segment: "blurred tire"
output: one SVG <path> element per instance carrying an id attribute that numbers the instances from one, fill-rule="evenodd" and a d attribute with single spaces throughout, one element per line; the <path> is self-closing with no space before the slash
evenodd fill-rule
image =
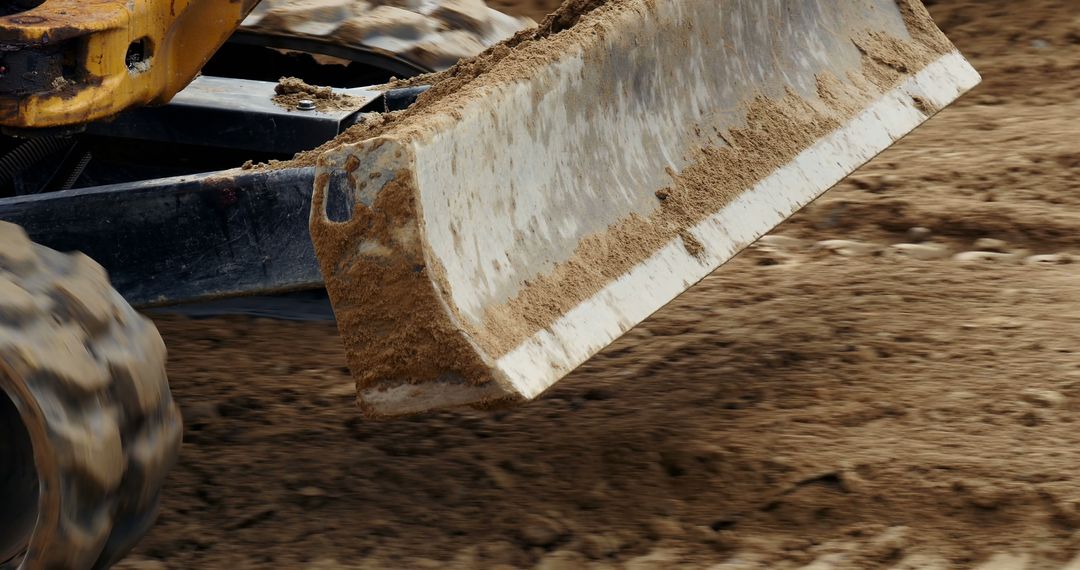
<path id="1" fill-rule="evenodd" d="M 0 222 L 0 435 L 0 569 L 103 569 L 121 559 L 150 527 L 157 514 L 159 490 L 178 453 L 182 435 L 181 417 L 169 391 L 165 371 L 166 348 L 152 323 L 135 312 L 112 288 L 102 267 L 80 253 L 65 255 L 32 243 L 18 226 Z"/>

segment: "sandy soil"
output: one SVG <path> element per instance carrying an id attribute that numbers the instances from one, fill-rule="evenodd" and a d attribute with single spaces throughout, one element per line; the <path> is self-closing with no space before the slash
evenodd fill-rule
<path id="1" fill-rule="evenodd" d="M 245 319 L 156 319 L 170 348 L 172 385 L 187 420 L 183 458 L 168 484 L 161 521 L 122 568 L 542 568 L 882 568 L 1061 567 L 1080 552 L 1080 264 L 1064 256 L 1023 264 L 1026 256 L 1080 252 L 1080 22 L 1070 1 L 940 0 L 930 6 L 936 19 L 986 76 L 985 84 L 779 229 L 775 237 L 734 260 L 590 362 L 538 402 L 513 410 L 437 414 L 379 424 L 360 419 L 334 325 Z M 893 247 L 918 240 L 926 247 Z"/>

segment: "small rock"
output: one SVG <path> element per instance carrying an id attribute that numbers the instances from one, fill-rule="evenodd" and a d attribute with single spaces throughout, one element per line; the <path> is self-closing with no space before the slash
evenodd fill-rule
<path id="1" fill-rule="evenodd" d="M 627 561 L 624 566 L 624 570 L 666 570 L 679 567 L 680 557 L 674 552 L 669 550 L 661 549 L 646 555 L 636 557 Z"/>
<path id="2" fill-rule="evenodd" d="M 297 493 L 299 496 L 298 502 L 305 507 L 310 508 L 317 508 L 323 506 L 326 502 L 327 492 L 320 488 L 312 486 L 306 486 L 299 489 Z"/>
<path id="3" fill-rule="evenodd" d="M 355 385 L 351 383 L 342 383 L 334 385 L 322 392 L 322 396 L 333 398 L 349 397 L 350 399 L 355 398 L 356 390 Z"/>
<path id="4" fill-rule="evenodd" d="M 889 251 L 911 258 L 921 260 L 934 260 L 947 258 L 950 254 L 949 249 L 943 245 L 935 244 L 905 243 L 892 245 Z"/>
<path id="5" fill-rule="evenodd" d="M 486 541 L 480 544 L 479 554 L 483 559 L 489 563 L 501 563 L 513 566 L 520 566 L 522 558 L 526 556 L 525 551 L 517 545 L 511 542 L 504 540 L 496 540 L 494 541 Z"/>
<path id="6" fill-rule="evenodd" d="M 516 487 L 516 482 L 512 474 L 498 466 L 494 465 L 486 465 L 484 468 L 488 475 L 492 480 L 496 487 L 500 489 L 512 489 Z"/>
<path id="7" fill-rule="evenodd" d="M 648 526 L 650 535 L 658 539 L 673 538 L 682 537 L 685 533 L 681 525 L 675 520 L 668 518 L 658 518 L 649 522 Z"/>
<path id="8" fill-rule="evenodd" d="M 610 499 L 610 489 L 603 482 L 597 484 L 591 489 L 575 494 L 572 499 L 580 509 L 591 510 L 596 509 L 608 503 Z"/>
<path id="9" fill-rule="evenodd" d="M 1021 395 L 1021 399 L 1029 403 L 1040 407 L 1049 408 L 1060 408 L 1064 406 L 1067 401 L 1067 397 L 1059 392 L 1052 390 L 1029 388 L 1022 391 Z"/>
<path id="10" fill-rule="evenodd" d="M 799 567 L 798 570 L 834 570 L 838 568 L 843 568 L 848 566 L 849 559 L 849 555 L 845 553 L 828 553 L 817 558 L 809 564 Z"/>
<path id="11" fill-rule="evenodd" d="M 1029 566 L 1030 556 L 1026 554 L 1018 555 L 1002 554 L 998 554 L 976 567 L 974 570 L 1021 570 Z"/>
<path id="12" fill-rule="evenodd" d="M 525 517 L 521 524 L 519 531 L 521 537 L 525 543 L 531 546 L 545 547 L 554 544 L 563 533 L 562 527 L 556 521 L 540 515 L 530 514 Z"/>
<path id="13" fill-rule="evenodd" d="M 954 255 L 952 259 L 955 261 L 968 263 L 973 262 L 1011 262 L 1016 261 L 1016 256 L 1012 254 L 987 251 L 967 251 Z"/>
<path id="14" fill-rule="evenodd" d="M 1010 488 L 982 481 L 973 480 L 961 483 L 961 488 L 966 489 L 966 502 L 972 506 L 983 509 L 996 509 L 1010 502 L 1014 497 L 1014 490 Z"/>
<path id="15" fill-rule="evenodd" d="M 1062 253 L 1060 254 L 1055 254 L 1035 255 L 1025 258 L 1023 262 L 1028 265 L 1059 265 L 1070 264 L 1074 262 L 1073 257 L 1068 254 Z"/>
<path id="16" fill-rule="evenodd" d="M 907 238 L 914 243 L 920 243 L 929 239 L 933 232 L 929 228 L 918 226 L 907 229 Z"/>
<path id="17" fill-rule="evenodd" d="M 901 177 L 891 174 L 882 175 L 877 181 L 876 190 L 878 192 L 882 192 L 891 188 L 899 187 L 903 180 Z"/>
<path id="18" fill-rule="evenodd" d="M 1028 298 L 1037 293 L 1037 291 L 1033 289 L 1023 288 L 1004 288 L 999 290 L 999 294 L 1015 304 L 1017 303 L 1026 301 Z"/>
<path id="19" fill-rule="evenodd" d="M 1069 496 L 1053 496 L 1057 493 L 1052 493 L 1052 511 L 1055 517 L 1074 528 L 1080 526 L 1080 500 Z M 1067 570 L 1075 570 L 1075 568 L 1070 566 Z M 1080 564 L 1077 564 L 1076 568 L 1080 568 Z"/>
<path id="20" fill-rule="evenodd" d="M 217 327 L 212 327 L 206 330 L 205 333 L 210 339 L 215 339 L 226 340 L 234 338 L 238 336 L 235 329 L 225 326 L 219 326 Z"/>
<path id="21" fill-rule="evenodd" d="M 1006 330 L 1013 330 L 1023 328 L 1026 323 L 1022 320 L 1017 318 L 999 315 L 978 318 L 975 322 L 980 326 L 996 328 Z"/>
<path id="22" fill-rule="evenodd" d="M 910 530 L 908 527 L 900 526 L 893 526 L 871 539 L 864 550 L 864 554 L 871 556 L 878 561 L 885 561 L 899 556 L 912 542 Z"/>
<path id="23" fill-rule="evenodd" d="M 558 550 L 546 556 L 535 568 L 537 570 L 578 570 L 582 568 L 586 565 L 586 560 L 584 556 L 577 552 L 569 550 Z"/>
<path id="24" fill-rule="evenodd" d="M 623 542 L 618 536 L 610 534 L 588 534 L 582 541 L 581 550 L 589 557 L 593 559 L 602 559 L 607 558 L 615 554 L 621 550 L 623 546 Z"/>
<path id="25" fill-rule="evenodd" d="M 974 243 L 974 248 L 977 250 L 1004 253 L 1008 252 L 1008 244 L 1003 240 L 991 238 L 979 238 Z"/>
<path id="26" fill-rule="evenodd" d="M 445 567 L 450 568 L 476 568 L 480 567 L 480 563 L 478 553 L 479 549 L 479 545 L 472 545 L 459 550 L 454 557 Z"/>
<path id="27" fill-rule="evenodd" d="M 848 240 L 835 239 L 820 241 L 815 244 L 815 249 L 828 251 L 840 255 L 850 257 L 870 255 L 877 253 L 881 250 L 881 246 L 877 244 L 860 242 L 853 240 Z"/>
<path id="28" fill-rule="evenodd" d="M 1019 424 L 1026 427 L 1033 427 L 1050 423 L 1054 421 L 1053 415 L 1046 409 L 1040 408 L 1033 408 L 1024 413 L 1019 415 L 1017 419 Z"/>
<path id="29" fill-rule="evenodd" d="M 777 249 L 799 249 L 805 246 L 805 242 L 800 239 L 782 235 L 767 235 L 760 238 L 756 243 L 760 246 L 769 247 Z"/>
<path id="30" fill-rule="evenodd" d="M 726 529 L 716 530 L 712 527 L 708 526 L 693 526 L 688 529 L 688 536 L 686 540 L 690 542 L 694 542 L 706 545 L 717 551 L 732 551 L 740 545 L 740 540 L 735 531 Z"/>

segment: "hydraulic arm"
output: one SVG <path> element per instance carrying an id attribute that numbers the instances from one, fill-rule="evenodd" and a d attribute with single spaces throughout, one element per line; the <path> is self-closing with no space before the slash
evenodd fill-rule
<path id="1" fill-rule="evenodd" d="M 259 0 L 20 0 L 0 3 L 0 126 L 19 129 L 72 126 L 111 116 L 132 106 L 165 103 L 198 74 L 205 63 L 235 30 Z"/>

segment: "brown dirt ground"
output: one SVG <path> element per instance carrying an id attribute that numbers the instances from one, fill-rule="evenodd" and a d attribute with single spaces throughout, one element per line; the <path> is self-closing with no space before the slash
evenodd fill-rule
<path id="1" fill-rule="evenodd" d="M 968 568 L 990 562 L 1006 567 L 1060 568 L 1080 550 L 1080 263 L 1034 266 L 1010 262 L 921 261 L 886 253 L 848 256 L 800 245 L 775 244 L 742 254 L 591 361 L 536 403 L 510 410 L 449 412 L 384 423 L 361 420 L 334 325 L 236 318 L 193 321 L 171 316 L 156 319 L 170 349 L 172 386 L 187 419 L 183 458 L 168 483 L 160 522 L 121 568 L 545 568 L 798 568 Z M 1071 0 L 939 0 L 930 7 L 938 21 L 985 75 L 985 84 L 787 223 L 776 233 L 813 241 L 836 238 L 886 246 L 906 241 L 909 228 L 922 225 L 953 252 L 971 250 L 975 238 L 997 238 L 1036 254 L 1080 251 L 1080 19 Z"/>

